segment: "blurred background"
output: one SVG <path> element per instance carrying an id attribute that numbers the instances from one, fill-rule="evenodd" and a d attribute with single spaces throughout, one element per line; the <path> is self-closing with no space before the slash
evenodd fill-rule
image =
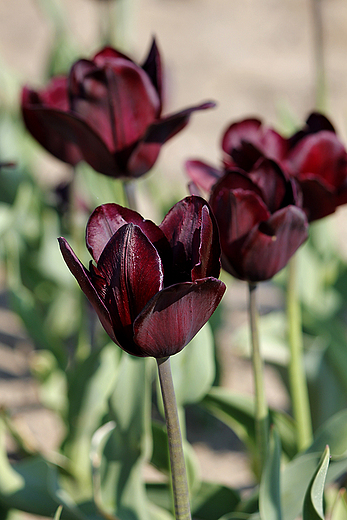
<path id="1" fill-rule="evenodd" d="M 280 131 L 288 132 L 301 125 L 316 105 L 316 38 L 318 25 L 313 9 L 318 3 L 322 10 L 322 34 L 326 92 L 324 110 L 345 143 L 347 137 L 347 3 L 343 0 L 147 0 L 0 0 L 0 157 L 2 161 L 17 161 L 20 169 L 30 167 L 35 182 L 45 193 L 72 175 L 69 167 L 51 157 L 24 132 L 18 110 L 21 85 L 27 84 L 35 88 L 43 86 L 50 75 L 67 72 L 75 58 L 91 56 L 98 49 L 113 22 L 112 43 L 141 63 L 148 51 L 153 34 L 161 51 L 165 74 L 165 114 L 207 100 L 217 101 L 217 108 L 195 115 L 186 129 L 164 146 L 153 171 L 139 180 L 140 213 L 160 223 L 163 211 L 188 193 L 183 164 L 187 158 L 200 158 L 218 165 L 221 158 L 220 140 L 224 130 L 232 121 L 250 116 L 259 117 Z M 12 284 L 9 297 L 8 286 L 14 259 L 4 249 L 6 241 L 2 240 L 2 259 L 7 268 L 2 270 L 2 282 L 0 324 L 0 405 L 10 410 L 21 430 L 28 438 L 48 451 L 58 445 L 62 438 L 64 429 L 56 413 L 43 406 L 37 382 L 31 376 L 32 370 L 42 376 L 46 369 L 45 358 L 32 358 L 33 347 L 38 341 L 34 333 L 29 340 L 28 329 L 33 323 L 21 298 L 28 289 L 42 305 L 49 300 L 47 287 L 40 285 L 40 290 L 25 282 L 25 272 L 18 290 L 18 280 Z M 309 336 L 319 334 L 312 324 L 339 312 L 339 318 L 345 314 L 345 286 L 337 283 L 345 277 L 347 253 L 347 209 L 341 208 L 322 226 L 316 228 L 316 235 L 329 238 L 317 242 L 305 263 L 315 272 L 302 297 L 307 307 L 307 345 L 321 354 L 331 343 L 309 341 Z M 248 341 L 241 326 L 247 321 L 246 285 L 226 277 L 229 288 L 223 307 L 223 325 L 217 331 L 220 384 L 237 391 L 252 393 L 252 379 L 244 348 Z M 210 427 L 208 440 L 197 426 L 201 417 L 192 416 L 189 437 L 199 457 L 203 473 L 210 477 L 237 486 L 250 484 L 251 478 L 242 446 L 218 423 Z M 283 313 L 265 326 L 264 342 L 269 346 L 266 376 L 267 393 L 270 405 L 282 408 L 289 406 L 286 388 L 279 374 L 284 364 Z M 32 207 L 26 198 L 18 199 L 18 187 L 27 174 L 13 174 L 15 187 L 11 187 L 11 170 L 6 170 L 2 182 L 1 202 L 10 207 L 17 201 L 18 229 L 28 220 Z M 52 277 L 52 271 L 66 269 L 55 248 L 54 226 L 48 230 L 53 239 L 40 245 L 28 264 L 46 261 L 46 276 Z M 260 306 L 263 315 L 273 310 L 283 311 L 284 299 L 280 277 L 277 284 L 264 284 L 261 289 Z M 344 381 L 331 392 L 337 409 L 346 403 L 347 385 Z M 50 218 L 42 213 L 34 218 L 25 240 L 35 239 L 40 219 Z M 326 418 L 331 403 L 327 402 L 317 411 L 316 425 Z M 1 237 L 6 235 L 7 209 L 2 208 L 0 215 Z M 310 366 L 315 368 L 314 381 L 321 365 L 317 354 Z M 334 370 L 327 367 L 329 380 L 334 378 Z M 239 470 L 226 473 L 231 464 Z M 341 398 L 338 405 L 335 398 L 339 391 Z M 156 196 L 161 203 L 152 204 Z"/>

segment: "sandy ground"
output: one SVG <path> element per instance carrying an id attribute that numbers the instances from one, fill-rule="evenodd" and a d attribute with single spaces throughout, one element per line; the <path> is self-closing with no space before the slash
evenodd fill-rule
<path id="1" fill-rule="evenodd" d="M 296 121 L 301 122 L 314 107 L 313 26 L 311 16 L 311 2 L 307 0 L 134 0 L 124 0 L 122 6 L 127 9 L 124 14 L 128 29 L 122 43 L 135 58 L 142 60 L 148 49 L 152 35 L 156 35 L 163 56 L 166 73 L 167 113 L 210 98 L 219 102 L 216 109 L 195 115 L 188 129 L 166 145 L 155 169 L 164 191 L 184 195 L 186 180 L 181 165 L 188 157 L 200 157 L 213 162 L 219 162 L 219 143 L 223 129 L 232 121 L 250 115 L 259 116 L 271 124 L 282 128 L 283 114 L 287 113 Z M 53 449 L 61 435 L 54 416 L 40 408 L 35 384 L 30 377 L 28 366 L 31 348 L 15 316 L 7 310 L 4 298 L 0 318 L 0 404 L 8 406 L 26 426 L 45 449 Z M 43 60 L 48 56 L 53 30 L 38 8 L 39 0 L 0 0 L 0 58 L 23 82 L 39 86 L 43 73 Z M 324 21 L 325 59 L 328 82 L 328 113 L 341 135 L 347 137 L 347 3 L 343 0 L 325 0 L 323 4 Z M 217 427 L 217 437 L 211 442 L 192 429 L 192 440 L 201 463 L 203 474 L 235 486 L 244 486 L 250 482 L 250 474 L 240 445 L 221 427 Z M 66 0 L 62 3 L 68 14 L 71 32 L 87 57 L 90 52 L 96 35 L 99 4 L 91 0 Z M 241 391 L 252 392 L 252 383 L 248 363 L 236 357 L 225 339 L 221 351 L 223 385 Z M 246 319 L 246 288 L 241 284 L 234 284 L 228 295 L 226 309 L 232 310 L 235 324 Z M 287 397 L 275 374 L 270 369 L 266 374 L 268 398 L 274 406 L 287 406 Z M 60 163 L 53 161 L 47 167 L 54 172 L 62 168 Z M 49 1 L 41 0 L 42 5 L 47 7 Z"/>

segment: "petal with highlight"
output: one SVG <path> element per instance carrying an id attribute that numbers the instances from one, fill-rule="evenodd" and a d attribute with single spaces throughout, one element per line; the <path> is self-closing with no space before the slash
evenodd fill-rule
<path id="1" fill-rule="evenodd" d="M 118 343 L 113 330 L 110 314 L 104 303 L 97 292 L 90 279 L 88 272 L 78 259 L 66 240 L 62 237 L 58 239 L 63 257 L 68 267 L 95 310 L 103 326 L 107 333 L 114 342 Z"/>
<path id="2" fill-rule="evenodd" d="M 214 278 L 209 278 L 192 283 L 186 283 L 174 285 L 159 292 L 148 304 L 134 322 L 134 340 L 147 355 L 159 358 L 170 356 L 177 353 L 184 348 L 207 321 L 216 309 L 226 289 L 225 285 L 220 281 Z"/>

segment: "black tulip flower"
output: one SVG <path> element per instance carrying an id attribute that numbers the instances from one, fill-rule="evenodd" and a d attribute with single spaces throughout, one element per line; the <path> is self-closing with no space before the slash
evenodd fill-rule
<path id="1" fill-rule="evenodd" d="M 286 176 L 280 167 L 272 160 L 260 158 L 249 172 L 237 168 L 233 168 L 222 173 L 208 165 L 198 161 L 188 161 L 187 168 L 190 175 L 198 186 L 210 189 L 210 206 L 216 218 L 220 234 L 223 268 L 235 277 L 252 282 L 257 282 L 269 279 L 282 269 L 301 244 L 307 239 L 308 227 L 306 215 L 299 205 L 299 198 L 294 182 Z"/>
<path id="2" fill-rule="evenodd" d="M 209 102 L 200 104 L 170 115 L 162 116 L 162 70 L 160 54 L 154 40 L 147 58 L 141 66 L 122 53 L 110 47 L 104 48 L 90 60 L 84 59 L 78 60 L 72 67 L 68 76 L 61 76 L 53 78 L 47 87 L 38 91 L 23 87 L 21 104 L 23 117 L 27 128 L 34 138 L 47 150 L 59 159 L 72 165 L 84 160 L 98 172 L 116 178 L 136 178 L 148 172 L 156 162 L 162 145 L 179 132 L 187 125 L 193 112 L 213 107 L 214 103 Z"/>
<path id="3" fill-rule="evenodd" d="M 191 196 L 176 204 L 168 213 L 160 226 L 142 218 L 138 213 L 115 204 L 105 204 L 95 210 L 88 221 L 86 235 L 86 244 L 96 264 L 90 263 L 89 270 L 82 265 L 64 238 L 59 239 L 61 250 L 65 261 L 97 313 L 104 328 L 114 342 L 127 352 L 136 356 L 152 356 L 156 358 L 163 358 L 181 351 L 213 314 L 224 293 L 225 285 L 218 279 L 220 268 L 220 246 L 217 226 L 207 203 L 199 197 Z"/>
<path id="4" fill-rule="evenodd" d="M 303 206 L 310 222 L 334 213 L 338 206 L 347 203 L 347 153 L 345 147 L 336 134 L 333 126 L 325 116 L 314 112 L 309 116 L 303 128 L 288 139 L 289 149 L 285 159 L 284 165 L 288 172 L 295 178 L 303 193 Z"/>

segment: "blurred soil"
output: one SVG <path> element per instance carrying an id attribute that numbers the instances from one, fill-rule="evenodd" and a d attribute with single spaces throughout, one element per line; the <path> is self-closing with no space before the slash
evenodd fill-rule
<path id="1" fill-rule="evenodd" d="M 313 25 L 310 14 L 312 0 L 189 0 L 127 0 L 129 30 L 123 43 L 137 59 L 142 60 L 148 49 L 152 35 L 156 35 L 163 55 L 167 78 L 167 113 L 210 98 L 219 102 L 216 109 L 195 115 L 189 127 L 164 148 L 154 175 L 164 195 L 177 199 L 186 194 L 186 181 L 182 166 L 184 159 L 191 157 L 200 157 L 217 164 L 219 160 L 219 145 L 222 131 L 231 121 L 251 115 L 260 117 L 282 129 L 285 113 L 300 124 L 314 107 Z M 55 416 L 40 405 L 37 386 L 31 377 L 29 367 L 33 349 L 18 319 L 8 308 L 4 283 L 0 296 L 0 405 L 8 408 L 19 426 L 44 452 L 56 447 L 62 435 L 62 428 Z M 24 84 L 39 85 L 43 76 L 43 64 L 48 55 L 52 37 L 51 27 L 38 9 L 39 0 L 0 0 L 0 55 L 5 65 L 13 70 Z M 239 487 L 251 485 L 251 475 L 241 443 L 229 430 L 218 422 L 206 425 L 203 418 L 194 411 L 187 417 L 189 438 L 196 450 L 204 477 Z M 323 0 L 325 52 L 329 99 L 327 111 L 339 132 L 345 139 L 347 135 L 347 3 L 343 0 Z M 236 326 L 246 321 L 246 284 L 233 282 L 225 298 L 224 311 L 225 326 L 218 337 L 222 385 L 240 392 L 251 393 L 253 386 L 249 363 L 235 354 L 229 339 Z M 103 3 L 90 0 L 65 0 L 63 4 L 69 14 L 72 33 L 87 55 L 93 47 L 97 24 L 98 10 Z M 266 389 L 270 405 L 287 409 L 288 398 L 276 372 L 266 367 Z M 266 311 L 283 305 L 281 297 L 268 283 L 260 292 L 260 309 Z M 50 178 L 63 173 L 64 167 L 57 161 L 45 159 L 45 175 Z M 151 218 L 151 209 L 142 201 L 142 212 Z M 345 224 L 344 211 L 340 212 L 335 222 Z"/>

